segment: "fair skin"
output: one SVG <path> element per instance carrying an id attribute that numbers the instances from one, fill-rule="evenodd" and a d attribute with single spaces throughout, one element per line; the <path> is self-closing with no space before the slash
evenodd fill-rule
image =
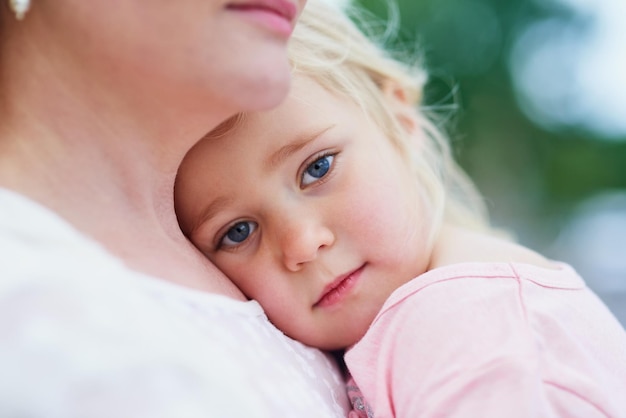
<path id="1" fill-rule="evenodd" d="M 325 349 L 345 348 L 356 342 L 365 332 L 384 302 L 396 288 L 429 269 L 464 261 L 504 261 L 546 262 L 539 256 L 512 244 L 446 225 L 441 230 L 433 247 L 427 244 L 431 216 L 422 204 L 414 176 L 406 160 L 359 107 L 349 100 L 332 94 L 310 79 L 296 76 L 291 94 L 283 104 L 274 110 L 247 115 L 242 123 L 221 137 L 204 140 L 194 147 L 181 166 L 176 187 L 176 206 L 182 228 L 201 251 L 221 269 L 248 295 L 261 303 L 271 320 L 288 335 L 305 343 Z M 397 105 L 397 95 L 389 95 L 390 104 Z"/>
<path id="2" fill-rule="evenodd" d="M 230 115 L 243 110 L 261 110 L 277 105 L 284 97 L 291 83 L 285 48 L 293 25 L 306 0 L 168 1 L 92 1 L 64 0 L 55 2 L 35 1 L 23 21 L 17 22 L 4 6 L 0 14 L 0 66 L 0 186 L 14 190 L 47 206 L 85 234 L 90 235 L 134 269 L 193 288 L 219 293 L 244 301 L 244 296 L 187 241 L 180 231 L 173 208 L 172 189 L 177 168 L 187 150 L 208 131 Z"/>

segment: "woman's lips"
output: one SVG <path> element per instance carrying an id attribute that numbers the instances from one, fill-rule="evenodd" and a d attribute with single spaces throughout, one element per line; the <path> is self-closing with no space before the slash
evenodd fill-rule
<path id="1" fill-rule="evenodd" d="M 228 10 L 240 13 L 244 17 L 260 24 L 283 36 L 289 36 L 293 30 L 296 16 L 298 12 L 298 8 L 295 3 L 285 0 L 251 0 L 249 1 L 234 2 L 226 6 Z"/>
<path id="2" fill-rule="evenodd" d="M 319 299 L 314 305 L 314 307 L 328 307 L 337 304 L 345 299 L 358 281 L 365 266 L 365 264 L 352 272 L 339 277 L 325 287 Z"/>

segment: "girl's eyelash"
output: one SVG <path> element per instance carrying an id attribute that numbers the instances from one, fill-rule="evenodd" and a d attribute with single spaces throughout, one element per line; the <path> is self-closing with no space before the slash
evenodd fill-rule
<path id="1" fill-rule="evenodd" d="M 226 234 L 228 230 L 226 230 L 226 232 L 217 234 L 214 243 L 213 247 L 214 251 L 218 251 L 222 250 L 223 244 L 223 240 Z"/>

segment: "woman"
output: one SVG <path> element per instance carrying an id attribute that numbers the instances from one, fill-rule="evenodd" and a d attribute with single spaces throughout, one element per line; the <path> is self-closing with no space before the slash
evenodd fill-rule
<path id="1" fill-rule="evenodd" d="M 0 12 L 0 304 L 0 416 L 153 416 L 343 416 L 347 404 L 338 372 L 324 355 L 288 339 L 270 325 L 257 303 L 249 301 L 182 236 L 173 211 L 172 190 L 176 169 L 188 149 L 208 131 L 234 112 L 265 109 L 279 104 L 290 86 L 285 46 L 304 0 L 168 1 L 38 0 L 19 20 L 6 6 Z"/>

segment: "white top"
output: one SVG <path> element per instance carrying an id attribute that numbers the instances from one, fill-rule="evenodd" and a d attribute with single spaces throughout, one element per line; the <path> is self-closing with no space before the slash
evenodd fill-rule
<path id="1" fill-rule="evenodd" d="M 52 212 L 15 193 L 0 188 L 0 417 L 20 416 L 53 418 L 138 417 L 162 418 L 251 417 L 344 417 L 348 409 L 344 385 L 336 366 L 325 354 L 286 337 L 272 325 L 256 302 L 243 302 L 178 286 L 131 270 L 96 243 L 82 235 Z"/>

